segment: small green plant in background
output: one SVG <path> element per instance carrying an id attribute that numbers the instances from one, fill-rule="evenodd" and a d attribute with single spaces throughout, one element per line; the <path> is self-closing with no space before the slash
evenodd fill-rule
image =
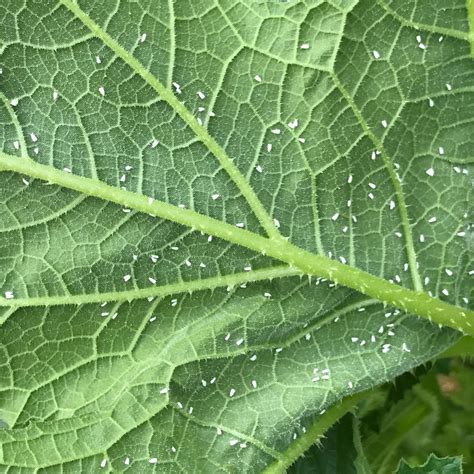
<path id="1" fill-rule="evenodd" d="M 463 472 L 471 472 L 474 466 L 473 419 L 474 372 L 471 359 L 463 362 L 460 358 L 443 358 L 428 366 L 424 366 L 411 373 L 402 374 L 391 383 L 372 390 L 359 405 L 358 410 L 346 415 L 327 432 L 324 437 L 301 457 L 288 471 L 295 473 L 315 472 L 328 473 L 383 473 L 387 472 L 454 473 Z"/>
<path id="2" fill-rule="evenodd" d="M 470 1 L 313 0 L 303 1 L 198 0 L 8 1 L 0 5 L 0 419 L 0 464 L 2 472 L 358 472 L 457 472 L 473 470 L 472 362 L 474 319 L 472 308 L 472 179 L 474 114 L 473 5 Z"/>

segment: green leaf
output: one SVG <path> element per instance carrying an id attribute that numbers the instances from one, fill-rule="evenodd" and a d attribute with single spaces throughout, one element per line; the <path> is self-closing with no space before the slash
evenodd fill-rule
<path id="1" fill-rule="evenodd" d="M 474 335 L 468 276 L 473 239 L 468 213 L 473 156 L 474 81 L 468 15 L 464 0 L 411 2 L 346 0 L 296 2 L 212 1 L 5 1 L 0 6 L 1 95 L 0 108 L 0 308 L 1 334 L 0 417 L 10 428 L 0 430 L 0 462 L 4 470 L 62 472 L 114 471 L 259 472 L 269 466 L 288 466 L 307 448 L 306 430 L 322 431 L 352 406 L 353 397 L 441 353 L 465 333 Z"/>
<path id="2" fill-rule="evenodd" d="M 440 457 L 455 455 L 462 457 L 464 469 L 468 472 L 472 472 L 474 463 L 474 446 L 472 442 L 472 434 L 474 430 L 474 391 L 472 390 L 474 377 L 474 370 L 467 361 L 463 365 L 459 359 L 445 359 L 437 362 L 429 372 L 421 378 L 420 383 L 412 388 L 418 393 L 420 388 L 426 393 L 430 393 L 436 405 L 437 418 L 429 417 L 420 423 L 416 427 L 406 434 L 394 457 L 394 463 L 390 465 L 390 470 L 394 470 L 399 459 L 404 458 L 411 464 L 421 464 L 432 452 Z M 394 405 L 393 413 L 397 409 Z"/>
<path id="3" fill-rule="evenodd" d="M 402 460 L 396 474 L 408 474 L 412 473 L 427 474 L 462 474 L 462 462 L 460 457 L 451 457 L 439 458 L 432 454 L 423 466 L 412 467 Z"/>
<path id="4" fill-rule="evenodd" d="M 439 358 L 458 357 L 474 357 L 474 338 L 470 336 L 465 336 L 460 339 L 452 346 L 449 349 L 438 356 Z"/>

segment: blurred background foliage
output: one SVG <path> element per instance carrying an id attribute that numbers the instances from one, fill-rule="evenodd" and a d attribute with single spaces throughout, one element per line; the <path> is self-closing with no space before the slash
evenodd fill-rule
<path id="1" fill-rule="evenodd" d="M 288 471 L 293 474 L 313 473 L 324 474 L 376 474 L 417 472 L 437 474 L 474 473 L 474 339 L 465 337 L 439 358 L 371 391 L 360 403 L 356 411 L 345 416 L 336 424 L 301 458 Z"/>

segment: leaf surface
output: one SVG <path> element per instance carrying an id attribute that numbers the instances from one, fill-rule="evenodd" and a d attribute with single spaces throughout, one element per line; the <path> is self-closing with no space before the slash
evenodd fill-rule
<path id="1" fill-rule="evenodd" d="M 469 196 L 473 150 L 474 82 L 467 11 L 461 0 L 439 9 L 426 0 L 410 3 L 343 0 L 296 2 L 209 1 L 92 1 L 5 2 L 0 6 L 2 79 L 0 109 L 0 271 L 2 338 L 0 395 L 1 417 L 10 428 L 0 431 L 0 460 L 5 470 L 87 472 L 99 469 L 170 472 L 257 472 L 297 451 L 299 437 L 346 396 L 371 388 L 429 359 L 451 345 L 460 334 L 415 317 L 414 313 L 470 332 L 469 289 Z"/>
<path id="2" fill-rule="evenodd" d="M 457 474 L 462 474 L 462 461 L 460 457 L 451 457 L 439 458 L 432 453 L 424 465 L 420 466 L 412 467 L 403 460 L 400 465 L 397 471 L 398 474 L 418 473 L 422 474 L 426 473 Z"/>

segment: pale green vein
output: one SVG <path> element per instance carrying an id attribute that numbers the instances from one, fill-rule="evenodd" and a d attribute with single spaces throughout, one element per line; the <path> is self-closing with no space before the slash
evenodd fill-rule
<path id="1" fill-rule="evenodd" d="M 279 267 L 261 269 L 250 271 L 212 277 L 199 280 L 187 281 L 158 286 L 152 286 L 144 288 L 89 294 L 85 294 L 23 298 L 17 298 L 10 300 L 0 299 L 0 306 L 11 307 L 66 305 L 78 305 L 94 303 L 98 303 L 106 301 L 129 301 L 151 297 L 162 297 L 174 294 L 183 293 L 190 293 L 196 291 L 215 289 L 220 287 L 240 285 L 246 283 L 298 275 L 302 275 L 299 270 L 285 266 L 277 266 Z"/>
<path id="2" fill-rule="evenodd" d="M 170 23 L 170 51 L 169 66 L 167 78 L 167 86 L 171 88 L 175 62 L 175 25 L 174 4 L 174 0 L 168 0 L 168 4 Z"/>
<path id="3" fill-rule="evenodd" d="M 48 165 L 43 165 L 29 158 L 12 155 L 0 151 L 0 169 L 9 170 L 41 179 L 48 182 L 72 189 L 81 193 L 115 203 L 127 208 L 132 209 L 169 220 L 193 229 L 198 230 L 251 249 L 260 252 L 272 241 L 262 236 L 237 227 L 191 210 L 182 208 L 141 195 L 134 192 L 108 185 L 100 181 L 72 174 Z"/>
<path id="4" fill-rule="evenodd" d="M 29 47 L 37 50 L 44 51 L 54 51 L 56 52 L 62 49 L 69 49 L 73 47 L 82 44 L 94 37 L 91 35 L 86 35 L 82 37 L 68 43 L 57 43 L 49 45 L 45 44 L 38 44 L 27 41 L 23 38 L 19 41 L 15 41 L 4 43 L 5 47 L 19 44 L 23 47 Z"/>
<path id="5" fill-rule="evenodd" d="M 338 54 L 341 45 L 346 24 L 348 15 L 356 5 L 357 3 L 358 2 L 354 2 L 351 9 L 350 8 L 347 12 L 343 12 L 342 19 L 342 24 L 340 28 L 340 34 L 339 32 L 337 43 L 333 50 L 331 57 L 330 64 L 331 64 L 330 71 L 330 72 L 334 72 L 334 68 Z"/>
<path id="6" fill-rule="evenodd" d="M 426 95 L 420 95 L 415 98 L 406 100 L 406 104 L 416 104 L 424 101 L 428 101 L 430 99 L 442 98 L 446 98 L 457 94 L 468 93 L 474 93 L 474 88 L 469 86 L 465 87 L 457 87 L 451 91 L 439 91 L 430 93 Z M 474 13 L 474 6 L 473 11 Z M 474 18 L 473 21 L 474 24 Z"/>
<path id="7" fill-rule="evenodd" d="M 36 162 L 28 158 L 24 158 L 0 152 L 0 170 L 8 170 L 39 178 L 70 189 L 174 222 L 215 236 L 227 241 L 275 258 L 305 273 L 322 277 L 356 290 L 370 297 L 446 326 L 452 327 L 468 334 L 474 335 L 474 311 L 458 307 L 432 297 L 421 291 L 416 291 L 402 287 L 366 272 L 343 264 L 324 256 L 317 255 L 297 247 L 286 240 L 266 238 L 259 235 L 187 209 L 182 209 L 164 202 L 157 201 L 124 189 L 120 189 L 92 179 L 71 174 Z"/>
<path id="8" fill-rule="evenodd" d="M 16 310 L 16 308 L 13 308 L 11 307 L 7 309 L 0 315 L 0 326 L 3 325 Z"/>
<path id="9" fill-rule="evenodd" d="M 84 126 L 80 115 L 76 107 L 72 107 L 72 109 L 84 138 L 85 145 L 87 150 L 90 164 L 91 178 L 98 179 L 97 169 L 97 165 L 95 160 L 95 156 L 91 145 L 89 137 Z"/>
<path id="10" fill-rule="evenodd" d="M 132 55 L 122 47 L 71 0 L 59 0 L 66 7 L 105 44 L 119 57 L 127 64 L 155 90 L 163 100 L 169 104 L 173 109 L 193 131 L 200 140 L 212 153 L 219 161 L 223 169 L 227 172 L 249 204 L 268 236 L 277 239 L 282 239 L 281 235 L 274 225 L 271 217 L 267 212 L 249 184 L 222 147 L 210 136 L 205 128 L 198 123 L 197 119 L 176 97 L 171 90 L 166 87 L 152 74 Z"/>
<path id="11" fill-rule="evenodd" d="M 240 34 L 230 19 L 227 14 L 218 2 L 216 2 L 216 6 L 223 17 L 225 19 L 226 23 L 240 42 L 243 47 L 247 48 L 274 60 L 280 63 L 287 65 L 295 65 L 306 68 L 311 68 L 311 69 L 323 72 L 330 72 L 332 68 L 326 68 L 320 65 L 317 66 L 298 61 L 296 58 L 289 62 L 285 61 L 281 58 L 273 54 L 269 51 L 264 50 L 260 48 L 255 44 L 248 44 Z"/>
<path id="12" fill-rule="evenodd" d="M 314 222 L 313 226 L 316 245 L 319 254 L 324 255 L 326 254 L 322 243 L 321 234 L 321 228 L 320 224 L 318 204 L 317 185 L 317 176 L 313 173 L 310 178 L 312 205 L 312 211 Z M 303 150 L 302 151 L 302 156 L 309 170 L 309 164 Z"/>
<path id="13" fill-rule="evenodd" d="M 0 228 L 0 232 L 8 232 L 16 230 L 24 229 L 29 227 L 33 227 L 37 225 L 46 223 L 58 218 L 66 214 L 73 209 L 79 205 L 87 196 L 79 196 L 68 204 L 63 206 L 57 211 L 51 213 L 46 216 L 41 218 L 28 220 L 28 222 L 22 223 L 18 222 L 18 225 L 13 226 L 9 227 L 4 227 Z"/>
<path id="14" fill-rule="evenodd" d="M 402 188 L 393 164 L 385 150 L 383 144 L 371 130 L 365 121 L 361 112 L 348 92 L 339 80 L 334 72 L 331 76 L 334 82 L 345 99 L 356 117 L 360 125 L 366 134 L 371 140 L 380 152 L 395 191 L 395 196 L 398 203 L 398 210 L 400 214 L 401 221 L 406 247 L 407 256 L 412 280 L 415 290 L 421 291 L 423 287 L 420 276 L 418 271 L 418 267 L 414 245 L 407 208 L 404 197 Z"/>
<path id="15" fill-rule="evenodd" d="M 28 156 L 27 147 L 22 130 L 22 128 L 15 113 L 14 112 L 10 103 L 3 93 L 0 92 L 0 98 L 4 104 L 11 118 L 17 133 L 19 145 L 19 150 L 22 156 Z"/>
<path id="16" fill-rule="evenodd" d="M 469 27 L 470 35 L 469 33 L 471 50 L 471 55 L 474 59 L 474 0 L 466 0 L 467 2 L 468 19 Z"/>
<path id="17" fill-rule="evenodd" d="M 327 430 L 343 416 L 354 408 L 358 402 L 366 396 L 368 392 L 363 392 L 344 398 L 341 402 L 331 407 L 321 416 L 317 417 L 309 429 L 288 446 L 282 454 L 283 459 L 276 461 L 267 467 L 263 472 L 265 474 L 270 474 L 285 473 L 288 468 L 306 451 L 314 444 L 316 444 Z"/>
<path id="18" fill-rule="evenodd" d="M 416 30 L 424 30 L 433 33 L 437 33 L 446 36 L 470 42 L 472 46 L 473 38 L 472 30 L 470 33 L 443 27 L 416 22 L 415 22 L 404 17 L 387 5 L 384 0 L 376 0 L 377 4 L 391 16 L 399 21 L 401 25 L 412 28 Z M 467 0 L 468 8 L 469 11 L 469 4 L 473 0 Z"/>
<path id="19" fill-rule="evenodd" d="M 283 462 L 283 457 L 281 453 L 277 451 L 266 445 L 257 439 L 253 437 L 246 434 L 240 432 L 229 427 L 224 426 L 217 423 L 206 423 L 200 420 L 196 417 L 188 413 L 183 410 L 177 410 L 179 413 L 190 421 L 200 426 L 207 428 L 213 428 L 217 430 L 219 427 L 223 432 L 233 436 L 240 441 L 246 441 L 252 444 L 258 448 L 262 451 L 274 458 Z"/>

